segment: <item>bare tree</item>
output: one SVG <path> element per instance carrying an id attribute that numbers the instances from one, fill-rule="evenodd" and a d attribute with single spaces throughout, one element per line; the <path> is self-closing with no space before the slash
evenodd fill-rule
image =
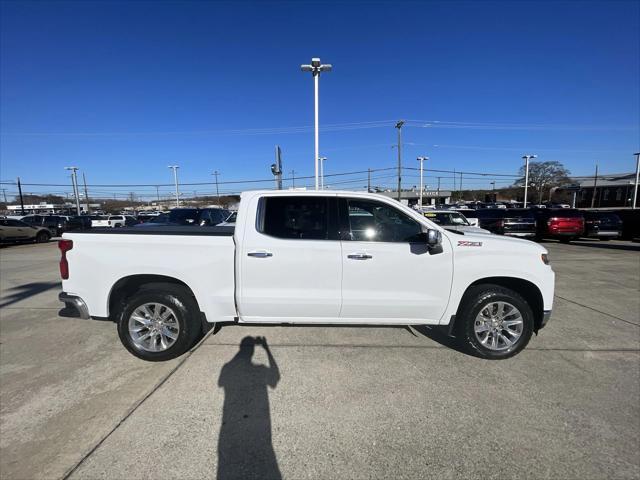
<path id="1" fill-rule="evenodd" d="M 548 161 L 544 162 L 531 162 L 529 165 L 529 185 L 538 195 L 538 203 L 542 203 L 543 196 L 545 192 L 549 192 L 551 188 L 564 184 L 569 183 L 569 176 L 570 172 L 559 161 Z M 515 182 L 518 184 L 524 184 L 525 180 L 525 166 L 523 165 L 519 171 L 520 178 Z"/>

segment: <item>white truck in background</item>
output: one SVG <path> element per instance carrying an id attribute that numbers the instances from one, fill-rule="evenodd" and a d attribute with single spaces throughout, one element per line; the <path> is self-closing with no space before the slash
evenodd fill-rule
<path id="1" fill-rule="evenodd" d="M 63 316 L 110 319 L 117 323 L 121 343 L 135 356 L 154 362 L 178 357 L 192 347 L 204 331 L 217 322 L 264 324 L 383 324 L 443 326 L 477 356 L 492 359 L 505 359 L 518 353 L 550 318 L 554 291 L 554 276 L 544 247 L 529 241 L 498 236 L 447 231 L 413 210 L 387 197 L 369 193 L 309 191 L 251 191 L 242 194 L 235 227 L 175 227 L 125 228 L 64 234 L 60 242 Z"/>

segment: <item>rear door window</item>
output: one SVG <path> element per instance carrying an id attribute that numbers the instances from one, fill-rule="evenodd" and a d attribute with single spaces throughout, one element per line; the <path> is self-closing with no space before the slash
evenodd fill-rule
<path id="1" fill-rule="evenodd" d="M 277 197 L 264 197 L 261 202 L 257 228 L 260 232 L 274 237 L 286 239 L 329 240 L 329 197 L 313 196 L 279 196 Z"/>

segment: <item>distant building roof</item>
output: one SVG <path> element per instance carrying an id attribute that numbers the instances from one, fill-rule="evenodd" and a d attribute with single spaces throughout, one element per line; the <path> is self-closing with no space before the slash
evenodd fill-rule
<path id="1" fill-rule="evenodd" d="M 634 185 L 635 181 L 635 173 L 619 173 L 615 174 L 608 174 L 598 175 L 597 182 L 597 187 L 610 186 L 621 186 Z M 593 187 L 594 183 L 594 176 L 575 176 L 571 178 L 582 188 L 586 188 Z"/>

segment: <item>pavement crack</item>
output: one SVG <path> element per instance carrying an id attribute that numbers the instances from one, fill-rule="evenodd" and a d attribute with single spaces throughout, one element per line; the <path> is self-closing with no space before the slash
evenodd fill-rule
<path id="1" fill-rule="evenodd" d="M 580 306 L 601 314 L 605 315 L 633 326 L 640 327 L 640 325 L 624 319 L 603 311 L 597 309 L 592 307 L 566 298 L 555 294 L 555 297 L 576 305 Z"/>
<path id="2" fill-rule="evenodd" d="M 66 480 L 93 454 L 119 427 L 151 396 L 167 382 L 177 370 L 181 368 L 184 364 L 191 356 L 206 340 L 213 332 L 213 328 L 195 346 L 182 356 L 176 366 L 163 378 L 153 386 L 153 388 L 130 408 L 127 412 L 117 423 L 113 428 L 109 431 L 73 466 L 62 476 L 62 480 Z"/>

